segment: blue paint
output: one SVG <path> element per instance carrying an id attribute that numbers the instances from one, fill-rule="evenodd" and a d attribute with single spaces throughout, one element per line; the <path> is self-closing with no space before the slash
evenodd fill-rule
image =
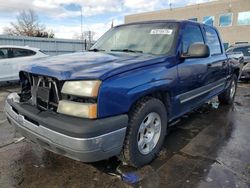
<path id="1" fill-rule="evenodd" d="M 130 173 L 126 173 L 122 174 L 122 180 L 127 183 L 132 184 L 136 183 L 140 181 L 140 177 L 135 173 L 131 172 Z"/>
<path id="2" fill-rule="evenodd" d="M 32 65 L 25 69 L 25 71 L 35 73 L 33 74 L 45 75 L 56 78 L 60 80 L 71 80 L 94 79 L 98 79 L 103 80 L 114 75 L 141 67 L 151 65 L 155 63 L 164 61 L 167 57 L 158 57 L 151 55 L 140 55 L 136 54 L 112 53 L 109 54 L 100 52 L 79 52 L 81 53 L 76 53 L 57 56 L 42 59 L 33 63 Z"/>
<path id="3" fill-rule="evenodd" d="M 36 62 L 24 71 L 40 75 L 44 75 L 57 78 L 59 80 L 91 80 L 95 79 L 102 80 L 98 98 L 98 118 L 102 118 L 122 114 L 127 114 L 134 103 L 142 97 L 157 92 L 161 92 L 169 95 L 169 106 L 168 113 L 169 120 L 176 118 L 198 106 L 215 96 L 224 91 L 229 82 L 229 78 L 225 82 L 225 86 L 207 93 L 188 102 L 181 104 L 178 96 L 182 94 L 196 89 L 223 78 L 230 76 L 234 70 L 230 63 L 230 60 L 225 53 L 223 45 L 221 44 L 222 53 L 218 55 L 205 58 L 185 59 L 180 58 L 182 46 L 182 37 L 184 27 L 188 24 L 196 25 L 201 29 L 205 42 L 207 42 L 204 31 L 203 24 L 187 21 L 180 21 L 178 34 L 171 54 L 161 56 L 157 56 L 145 54 L 121 53 L 116 52 L 112 53 L 98 52 L 84 52 L 47 58 Z M 168 22 L 166 21 L 157 21 L 160 22 Z M 150 21 L 149 23 L 156 21 Z"/>

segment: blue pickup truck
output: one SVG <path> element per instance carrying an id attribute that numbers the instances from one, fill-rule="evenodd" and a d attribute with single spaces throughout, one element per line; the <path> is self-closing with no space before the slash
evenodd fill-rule
<path id="1" fill-rule="evenodd" d="M 152 161 L 160 150 L 168 129 L 172 122 L 186 113 L 198 107 L 217 95 L 221 104 L 229 105 L 233 103 L 237 87 L 237 82 L 241 69 L 239 65 L 243 60 L 243 56 L 230 57 L 226 54 L 217 30 L 213 27 L 190 21 L 177 21 L 165 20 L 134 23 L 122 25 L 113 28 L 103 35 L 89 51 L 45 58 L 36 62 L 31 66 L 20 72 L 21 93 L 12 93 L 7 97 L 5 108 L 8 120 L 22 135 L 37 143 L 44 148 L 61 155 L 84 162 L 92 162 L 102 160 L 117 155 L 123 162 L 136 167 L 142 166 Z"/>

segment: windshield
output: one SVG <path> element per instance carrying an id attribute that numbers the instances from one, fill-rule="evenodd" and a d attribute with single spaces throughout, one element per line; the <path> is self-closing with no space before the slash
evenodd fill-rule
<path id="1" fill-rule="evenodd" d="M 173 46 L 178 27 L 177 23 L 148 23 L 146 24 L 137 24 L 121 26 L 114 28 L 110 30 L 100 38 L 97 42 L 91 49 L 92 51 L 124 52 L 143 53 L 148 54 L 161 55 L 170 53 Z"/>

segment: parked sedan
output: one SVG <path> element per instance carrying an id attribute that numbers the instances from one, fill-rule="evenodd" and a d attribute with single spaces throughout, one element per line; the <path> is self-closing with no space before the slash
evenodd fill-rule
<path id="1" fill-rule="evenodd" d="M 11 81 L 19 80 L 19 72 L 23 66 L 30 64 L 29 62 L 32 60 L 37 59 L 48 56 L 39 50 L 40 49 L 30 47 L 18 46 L 0 46 L 0 82 Z"/>
<path id="2" fill-rule="evenodd" d="M 245 81 L 250 81 L 250 63 L 247 63 L 243 68 L 240 80 Z"/>
<path id="3" fill-rule="evenodd" d="M 250 44 L 248 43 L 244 44 L 237 44 L 230 47 L 227 51 L 228 52 L 242 52 L 244 56 L 244 65 L 241 76 L 240 80 L 246 81 L 250 81 Z"/>

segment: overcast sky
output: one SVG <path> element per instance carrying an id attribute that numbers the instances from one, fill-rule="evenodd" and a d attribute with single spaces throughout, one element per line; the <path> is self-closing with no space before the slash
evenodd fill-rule
<path id="1" fill-rule="evenodd" d="M 94 38 L 96 39 L 109 29 L 113 19 L 115 25 L 124 23 L 124 16 L 129 14 L 149 11 L 169 8 L 169 0 L 0 0 L 0 35 L 2 32 L 4 27 L 9 26 L 10 21 L 14 21 L 19 10 L 33 9 L 39 16 L 41 23 L 55 32 L 56 38 L 66 38 L 71 39 L 81 31 L 80 24 L 81 6 L 83 11 L 83 24 L 84 30 L 93 30 L 96 34 Z M 191 4 L 207 2 L 211 0 L 171 0 L 173 7 L 179 7 Z"/>

